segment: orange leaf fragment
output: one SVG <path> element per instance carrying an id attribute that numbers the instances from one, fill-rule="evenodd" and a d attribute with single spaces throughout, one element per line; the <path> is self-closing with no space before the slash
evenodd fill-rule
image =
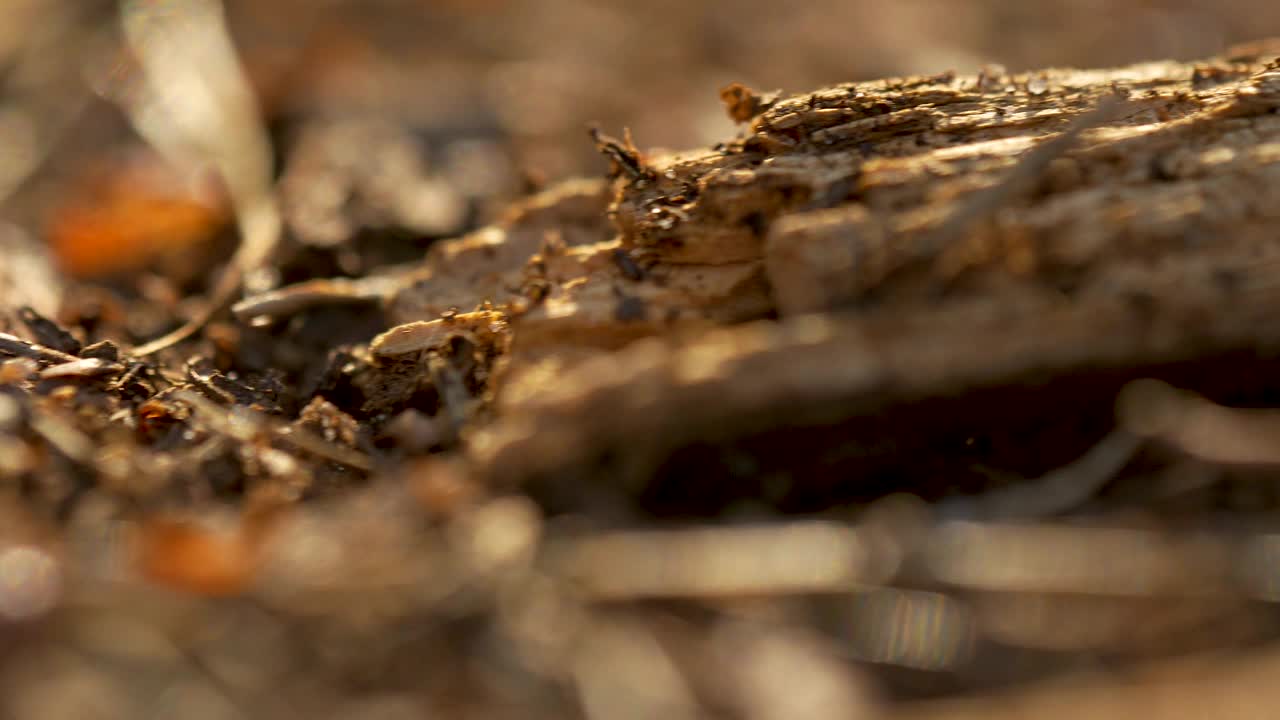
<path id="1" fill-rule="evenodd" d="M 98 277 L 141 269 L 164 257 L 183 253 L 208 241 L 230 218 L 224 201 L 208 188 L 196 187 L 153 156 L 93 171 L 71 195 L 73 199 L 53 212 L 46 229 L 51 247 L 63 271 L 75 277 Z"/>
<path id="2" fill-rule="evenodd" d="M 247 588 L 255 573 L 257 562 L 257 550 L 238 532 L 220 532 L 188 522 L 155 518 L 142 524 L 136 537 L 136 556 L 141 572 L 150 580 L 182 591 L 211 596 L 230 596 L 240 594 Z"/>
<path id="3" fill-rule="evenodd" d="M 134 551 L 138 569 L 148 579 L 181 591 L 215 597 L 233 596 L 243 593 L 253 581 L 259 567 L 263 549 L 280 521 L 292 507 L 293 498 L 281 493 L 265 491 L 249 495 L 237 525 L 223 528 L 177 517 L 154 516 L 140 523 L 135 536 Z"/>

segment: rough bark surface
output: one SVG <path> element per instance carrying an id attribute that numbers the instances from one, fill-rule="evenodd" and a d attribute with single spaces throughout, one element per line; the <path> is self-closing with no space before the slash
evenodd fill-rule
<path id="1" fill-rule="evenodd" d="M 786 98 L 762 97 L 740 86 L 725 90 L 726 109 L 746 126 L 740 138 L 708 150 L 647 157 L 631 144 L 596 135 L 614 168 L 611 184 L 573 183 L 532 199 L 499 226 L 436 247 L 423 270 L 391 295 L 391 317 L 408 322 L 491 300 L 503 309 L 513 337 L 488 422 L 468 435 L 467 454 L 485 477 L 510 487 L 552 478 L 566 500 L 604 475 L 649 494 L 658 507 L 703 512 L 762 491 L 755 483 L 767 477 L 784 507 L 812 510 L 893 490 L 981 489 L 994 467 L 1013 476 L 1040 473 L 1079 455 L 1112 427 L 1110 400 L 1127 379 L 1155 374 L 1229 400 L 1244 371 L 1257 370 L 1276 343 L 1274 274 L 1280 202 L 1280 67 L 1267 56 L 1237 56 L 1196 64 L 1154 63 L 1103 71 L 1049 70 L 1021 75 L 933 76 L 851 84 Z"/>

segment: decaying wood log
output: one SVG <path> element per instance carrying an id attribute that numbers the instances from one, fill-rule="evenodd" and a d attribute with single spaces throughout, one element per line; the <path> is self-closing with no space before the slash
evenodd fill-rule
<path id="1" fill-rule="evenodd" d="M 383 289 L 393 320 L 420 323 L 487 303 L 513 334 L 489 422 L 467 431 L 466 454 L 482 477 L 501 485 L 547 482 L 579 497 L 582 481 L 608 477 L 620 487 L 643 488 L 654 507 L 706 511 L 738 497 L 767 497 L 785 507 L 813 509 L 906 487 L 918 492 L 982 488 L 995 476 L 1034 476 L 1074 460 L 1113 429 L 1112 403 L 1125 381 L 1153 375 L 1224 400 L 1280 384 L 1262 375 L 1280 343 L 1276 266 L 1280 251 L 1280 61 L 1254 51 L 1194 64 L 1160 62 L 1110 70 L 1049 70 L 1025 74 L 941 75 L 842 85 L 792 97 L 761 96 L 739 86 L 723 93 L 731 117 L 746 125 L 740 137 L 711 149 L 651 157 L 598 133 L 594 139 L 615 167 L 608 183 L 577 181 L 533 197 L 492 228 L 434 247 L 421 269 Z M 375 354 L 429 351 L 448 327 L 432 324 L 387 335 Z"/>
<path id="2" fill-rule="evenodd" d="M 1164 62 L 1110 71 L 1048 71 L 1025 76 L 960 78 L 951 75 L 841 86 L 758 106 L 745 137 L 714 150 L 648 159 L 643 175 L 618 174 L 612 208 L 622 250 L 644 263 L 647 275 L 636 281 L 611 271 L 589 273 L 566 293 L 584 299 L 571 311 L 533 311 L 514 322 L 517 348 L 547 340 L 573 346 L 597 342 L 589 318 L 638 297 L 665 272 L 740 278 L 689 303 L 703 320 L 782 319 L 693 338 L 677 331 L 687 315 L 664 308 L 634 313 L 650 324 L 666 322 L 667 337 L 585 363 L 569 374 L 514 373 L 495 426 L 481 431 L 471 446 L 488 476 L 512 483 L 534 478 L 588 479 L 605 469 L 650 494 L 753 495 L 761 475 L 784 474 L 782 496 L 813 509 L 832 499 L 870 496 L 942 472 L 949 486 L 981 486 L 979 464 L 1026 476 L 1046 471 L 1081 454 L 1111 428 L 1111 400 L 1126 379 L 1154 374 L 1231 396 L 1229 374 L 1274 351 L 1276 224 L 1280 216 L 1280 64 L 1236 57 L 1192 66 Z M 1074 144 L 1062 133 L 1108 98 L 1123 98 L 1098 127 L 1076 127 Z M 708 473 L 737 489 L 728 492 L 704 485 Z M 573 331 L 548 335 L 552 322 L 568 325 Z M 520 337 L 526 321 L 538 329 L 533 339 Z M 648 483 L 655 474 L 672 476 L 670 485 Z M 958 462 L 922 460 L 953 453 Z"/>

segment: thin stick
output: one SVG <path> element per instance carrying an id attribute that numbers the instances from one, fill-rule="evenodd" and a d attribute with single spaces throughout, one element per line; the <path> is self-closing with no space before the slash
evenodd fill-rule
<path id="1" fill-rule="evenodd" d="M 0 354 L 21 357 L 26 357 L 50 364 L 63 364 L 79 361 L 81 358 L 25 340 L 7 333 L 0 333 Z"/>

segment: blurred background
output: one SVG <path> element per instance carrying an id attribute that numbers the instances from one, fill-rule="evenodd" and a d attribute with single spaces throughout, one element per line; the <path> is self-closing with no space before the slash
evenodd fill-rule
<path id="1" fill-rule="evenodd" d="M 1280 5 L 1264 0 L 1020 0 L 816 0 L 794 3 L 760 0 L 716 2 L 597 0 L 384 0 L 374 1 L 232 0 L 228 3 L 233 33 L 269 106 L 276 112 L 370 109 L 393 113 L 425 127 L 477 132 L 489 129 L 509 140 L 519 165 L 553 177 L 593 171 L 598 161 L 582 130 L 591 121 L 612 129 L 629 126 L 642 146 L 678 148 L 712 144 L 734 133 L 718 102 L 717 89 L 735 80 L 762 90 L 806 91 L 822 85 L 894 75 L 976 71 L 984 64 L 999 63 L 1014 71 L 1047 65 L 1106 66 L 1152 59 L 1192 59 L 1219 53 L 1231 44 L 1280 32 Z"/>

